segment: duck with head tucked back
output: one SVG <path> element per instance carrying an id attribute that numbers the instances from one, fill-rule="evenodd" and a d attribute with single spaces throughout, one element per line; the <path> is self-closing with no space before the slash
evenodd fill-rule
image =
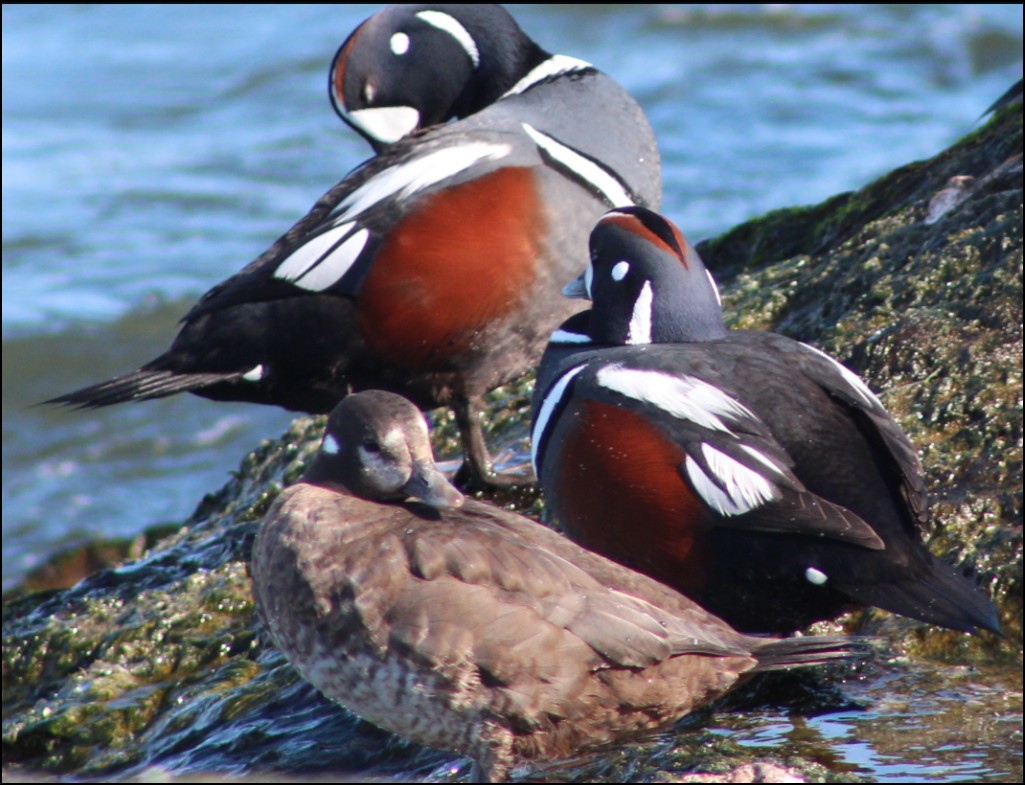
<path id="1" fill-rule="evenodd" d="M 591 238 L 591 264 L 567 293 L 593 299 L 593 309 L 574 316 L 555 333 L 540 367 L 534 402 L 533 445 L 535 466 L 553 516 L 582 544 L 678 589 L 737 628 L 750 632 L 786 633 L 858 606 L 873 606 L 957 630 L 1000 630 L 994 604 L 968 580 L 928 551 L 921 537 L 929 515 L 924 478 L 914 446 L 880 401 L 855 374 L 819 350 L 777 334 L 726 329 L 715 282 L 692 247 L 672 223 L 648 209 L 614 209 L 597 223 Z"/>
<path id="2" fill-rule="evenodd" d="M 52 402 L 91 408 L 188 392 L 216 400 L 251 401 L 311 413 L 327 413 L 349 391 L 380 387 L 403 394 L 424 409 L 448 405 L 454 410 L 464 448 L 466 476 L 471 485 L 514 485 L 528 478 L 495 475 L 479 421 L 483 395 L 534 368 L 553 329 L 580 306 L 559 297 L 559 287 L 586 264 L 586 238 L 594 221 L 609 207 L 632 203 L 657 206 L 662 183 L 655 135 L 638 104 L 615 81 L 584 61 L 547 52 L 529 38 L 501 6 L 492 4 L 392 5 L 369 19 L 342 46 L 331 67 L 331 97 L 338 112 L 380 151 L 318 200 L 309 213 L 247 268 L 208 291 L 186 316 L 171 349 L 133 373 L 56 398 Z"/>
<path id="3" fill-rule="evenodd" d="M 746 674 L 843 660 L 864 653 L 862 642 L 842 637 L 778 639 L 743 636 L 677 592 L 588 551 L 530 519 L 462 496 L 434 467 L 424 416 L 409 402 L 388 392 L 371 391 L 349 396 L 331 413 L 321 448 L 301 481 L 283 492 L 263 521 L 252 553 L 252 577 L 257 610 L 272 639 L 302 676 L 328 697 L 375 724 L 422 744 L 472 757 L 482 780 L 501 781 L 515 765 L 565 758 L 650 733 L 726 692 Z"/>

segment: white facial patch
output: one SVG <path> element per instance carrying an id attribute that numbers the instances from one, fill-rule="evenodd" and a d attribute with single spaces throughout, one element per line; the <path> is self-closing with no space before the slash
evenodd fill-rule
<path id="1" fill-rule="evenodd" d="M 399 32 L 394 34 L 390 40 L 390 47 L 393 54 L 397 56 L 403 56 L 409 52 L 410 46 L 410 39 L 407 34 Z"/>
<path id="2" fill-rule="evenodd" d="M 589 261 L 584 273 L 583 284 L 584 282 L 584 291 L 587 299 L 593 299 L 593 290 L 594 270 L 593 263 Z"/>
<path id="3" fill-rule="evenodd" d="M 527 123 L 523 123 L 522 127 L 538 147 L 554 160 L 568 169 L 601 195 L 610 207 L 632 206 L 634 202 L 621 183 L 611 174 L 596 163 L 580 153 L 539 131 Z"/>
<path id="4" fill-rule="evenodd" d="M 652 370 L 635 370 L 616 364 L 601 369 L 596 376 L 598 384 L 607 389 L 638 401 L 654 406 L 675 417 L 688 420 L 702 427 L 726 433 L 733 433 L 723 420 L 757 420 L 754 414 L 736 400 L 712 385 L 698 379 L 682 375 L 675 375 Z"/>
<path id="5" fill-rule="evenodd" d="M 878 398 L 856 374 L 824 352 L 807 344 L 800 344 L 805 348 L 811 351 L 820 357 L 828 361 L 840 374 L 849 387 L 870 407 L 884 408 Z"/>
<path id="6" fill-rule="evenodd" d="M 321 451 L 328 455 L 339 455 L 341 448 L 337 440 L 332 434 L 328 433 L 324 437 L 321 448 Z"/>
<path id="7" fill-rule="evenodd" d="M 245 382 L 256 383 L 263 379 L 265 374 L 265 369 L 264 365 L 260 364 L 248 372 L 242 377 Z"/>
<path id="8" fill-rule="evenodd" d="M 580 365 L 565 373 L 551 388 L 542 403 L 532 430 L 531 439 L 531 452 L 532 464 L 536 475 L 540 477 L 540 468 L 538 464 L 539 449 L 543 438 L 547 435 L 548 426 L 555 409 L 559 404 L 572 380 L 585 369 L 587 365 Z"/>
<path id="9" fill-rule="evenodd" d="M 714 477 L 710 477 L 698 463 L 689 454 L 686 461 L 686 470 L 693 486 L 710 507 L 725 516 L 737 516 L 749 512 L 779 497 L 772 483 L 761 475 L 707 444 L 702 444 L 702 454 Z"/>
<path id="10" fill-rule="evenodd" d="M 412 107 L 398 106 L 394 107 L 378 107 L 356 110 L 346 114 L 346 119 L 368 136 L 384 144 L 393 144 L 411 133 L 418 128 L 420 121 L 420 112 Z M 368 103 L 372 103 L 372 96 L 365 99 Z"/>
<path id="11" fill-rule="evenodd" d="M 459 144 L 416 157 L 398 166 L 389 167 L 371 178 L 342 201 L 336 209 L 336 222 L 340 223 L 354 219 L 367 210 L 391 198 L 404 199 L 454 176 L 482 162 L 499 160 L 509 155 L 512 150 L 510 145 L 479 142 L 466 144 Z"/>
<path id="12" fill-rule="evenodd" d="M 805 577 L 807 581 L 817 586 L 824 586 L 828 581 L 828 576 L 823 572 L 810 566 L 805 572 Z"/>
<path id="13" fill-rule="evenodd" d="M 448 33 L 457 41 L 467 54 L 475 68 L 480 65 L 480 53 L 475 41 L 463 25 L 450 15 L 439 11 L 425 10 L 417 14 L 418 18 L 431 26 Z"/>
<path id="14" fill-rule="evenodd" d="M 534 85 L 547 79 L 566 74 L 593 68 L 591 64 L 582 60 L 562 55 L 555 55 L 537 66 L 524 77 L 506 93 L 502 97 L 506 97 L 521 94 Z"/>
<path id="15" fill-rule="evenodd" d="M 611 272 L 612 279 L 617 282 L 622 282 L 629 273 L 630 267 L 629 263 L 625 261 L 621 261 L 614 266 Z"/>
<path id="16" fill-rule="evenodd" d="M 627 339 L 628 345 L 639 345 L 650 344 L 652 340 L 653 306 L 653 289 L 650 281 L 645 283 L 635 303 L 629 327 L 629 333 Z"/>
<path id="17" fill-rule="evenodd" d="M 315 292 L 324 291 L 340 281 L 356 261 L 366 246 L 369 236 L 368 230 L 363 229 L 353 232 L 356 223 L 349 222 L 318 235 L 292 253 L 275 271 L 274 277 L 290 282 L 303 289 Z"/>

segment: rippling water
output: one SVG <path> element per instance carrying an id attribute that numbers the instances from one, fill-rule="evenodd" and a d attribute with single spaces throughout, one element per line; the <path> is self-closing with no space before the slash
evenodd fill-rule
<path id="1" fill-rule="evenodd" d="M 3 579 L 5 587 L 57 548 L 89 538 L 133 535 L 147 525 L 186 517 L 203 493 L 219 486 L 253 444 L 284 429 L 288 414 L 254 406 L 209 403 L 190 396 L 89 414 L 31 407 L 35 402 L 134 368 L 164 350 L 174 334 L 176 321 L 205 289 L 245 265 L 306 211 L 318 196 L 367 155 L 369 149 L 333 116 L 325 96 L 326 69 L 339 42 L 378 5 L 203 5 L 3 4 L 3 164 Z M 509 9 L 544 47 L 590 60 L 623 82 L 648 110 L 663 146 L 666 182 L 665 210 L 696 241 L 771 209 L 809 203 L 863 185 L 893 167 L 934 154 L 971 129 L 987 105 L 1022 73 L 1022 5 L 907 4 L 903 5 L 731 4 L 615 5 L 513 4 Z"/>

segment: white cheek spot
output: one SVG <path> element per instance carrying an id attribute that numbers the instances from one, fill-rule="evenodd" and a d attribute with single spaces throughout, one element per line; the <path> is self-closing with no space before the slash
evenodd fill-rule
<path id="1" fill-rule="evenodd" d="M 629 334 L 626 342 L 631 345 L 640 345 L 652 343 L 653 297 L 653 290 L 650 282 L 646 282 L 639 295 L 635 304 L 629 327 Z"/>
<path id="2" fill-rule="evenodd" d="M 480 65 L 480 53 L 475 41 L 465 27 L 453 17 L 443 12 L 430 10 L 425 10 L 417 14 L 418 18 L 430 25 L 451 35 L 462 47 L 473 64 L 475 68 Z"/>
<path id="3" fill-rule="evenodd" d="M 828 580 L 828 576 L 823 572 L 810 566 L 805 572 L 805 577 L 807 581 L 816 586 L 822 586 L 826 584 Z"/>
<path id="4" fill-rule="evenodd" d="M 658 371 L 644 371 L 627 368 L 620 364 L 614 364 L 601 369 L 597 375 L 597 381 L 600 386 L 625 396 L 660 409 L 675 417 L 688 420 L 711 430 L 732 434 L 730 428 L 723 422 L 723 418 L 736 421 L 751 420 L 757 422 L 757 418 L 742 404 L 712 385 L 695 378 L 682 375 L 678 376 Z"/>
<path id="5" fill-rule="evenodd" d="M 328 455 L 337 455 L 340 453 L 341 449 L 340 445 L 336 438 L 331 434 L 326 434 L 324 437 L 321 448 L 322 452 Z"/>
<path id="6" fill-rule="evenodd" d="M 408 53 L 410 46 L 410 39 L 407 34 L 399 32 L 393 35 L 390 41 L 391 50 L 395 56 L 402 56 Z"/>
<path id="7" fill-rule="evenodd" d="M 567 372 L 553 385 L 543 401 L 532 429 L 531 440 L 531 452 L 532 464 L 536 475 L 540 476 L 540 467 L 538 461 L 542 440 L 546 438 L 548 426 L 555 409 L 559 404 L 572 380 L 585 369 L 587 365 L 580 365 Z"/>
<path id="8" fill-rule="evenodd" d="M 256 383 L 262 380 L 265 374 L 265 369 L 264 365 L 260 364 L 245 374 L 242 378 L 247 382 Z"/>
<path id="9" fill-rule="evenodd" d="M 612 279 L 617 282 L 623 281 L 629 273 L 630 267 L 629 263 L 625 261 L 621 261 L 612 268 L 611 275 Z"/>
<path id="10" fill-rule="evenodd" d="M 779 497 L 774 486 L 765 477 L 705 443 L 701 449 L 707 465 L 714 477 L 710 477 L 689 454 L 686 461 L 687 472 L 695 489 L 709 505 L 721 515 L 736 516 L 749 512 Z"/>

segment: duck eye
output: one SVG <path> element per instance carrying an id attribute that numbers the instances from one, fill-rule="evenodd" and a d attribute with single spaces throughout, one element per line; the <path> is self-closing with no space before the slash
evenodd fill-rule
<path id="1" fill-rule="evenodd" d="M 400 32 L 393 35 L 390 41 L 391 50 L 395 56 L 402 56 L 408 53 L 410 46 L 410 39 L 408 35 Z"/>
<path id="2" fill-rule="evenodd" d="M 365 439 L 360 447 L 366 452 L 372 454 L 377 454 L 381 452 L 381 446 L 375 439 Z"/>

